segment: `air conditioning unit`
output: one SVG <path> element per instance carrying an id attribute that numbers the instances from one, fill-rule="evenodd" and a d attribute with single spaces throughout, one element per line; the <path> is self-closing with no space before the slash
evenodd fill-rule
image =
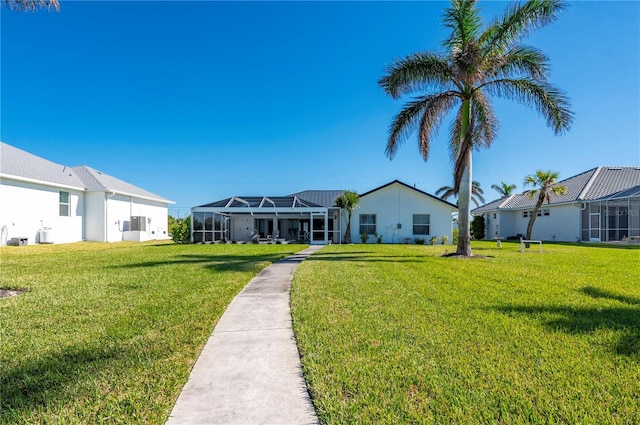
<path id="1" fill-rule="evenodd" d="M 145 216 L 132 216 L 131 215 L 129 231 L 146 231 L 147 219 Z"/>

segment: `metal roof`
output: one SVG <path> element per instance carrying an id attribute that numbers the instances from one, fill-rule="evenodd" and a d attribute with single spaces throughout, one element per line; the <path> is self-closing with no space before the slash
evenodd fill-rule
<path id="1" fill-rule="evenodd" d="M 307 191 L 298 192 L 288 196 L 295 196 L 318 205 L 321 206 L 330 208 L 335 206 L 335 199 L 339 196 L 343 195 L 346 192 L 343 190 L 305 190 Z"/>
<path id="2" fill-rule="evenodd" d="M 597 167 L 557 183 L 566 187 L 568 191 L 567 195 L 551 196 L 551 205 L 602 199 L 640 184 L 640 167 Z M 475 215 L 497 210 L 512 210 L 534 208 L 538 197 L 531 198 L 525 193 L 516 194 L 502 200 L 493 201 L 471 211 Z"/>
<path id="3" fill-rule="evenodd" d="M 52 162 L 2 142 L 0 142 L 0 173 L 21 179 L 34 180 L 56 186 L 74 187 L 80 190 L 113 192 L 164 203 L 173 203 L 173 202 L 145 190 L 87 166 L 69 167 Z"/>

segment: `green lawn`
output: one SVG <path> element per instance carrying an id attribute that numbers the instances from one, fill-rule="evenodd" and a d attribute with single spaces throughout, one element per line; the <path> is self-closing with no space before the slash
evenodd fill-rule
<path id="1" fill-rule="evenodd" d="M 29 290 L 18 297 L 0 299 L 0 424 L 37 424 L 164 423 L 201 349 L 227 305 L 252 276 L 272 262 L 304 248 L 298 245 L 192 245 L 119 243 L 115 244 L 80 243 L 63 245 L 0 248 L 0 288 L 21 288 Z"/>
<path id="2" fill-rule="evenodd" d="M 328 246 L 302 264 L 295 277 L 292 292 L 294 327 L 303 362 L 303 368 L 320 420 L 326 424 L 456 423 L 461 424 L 501 423 L 640 424 L 640 246 L 590 246 L 546 244 L 541 254 L 536 247 L 519 254 L 517 244 L 505 243 L 500 251 L 493 243 L 474 243 L 474 253 L 488 258 L 460 259 L 439 257 L 450 246 L 382 245 Z"/>

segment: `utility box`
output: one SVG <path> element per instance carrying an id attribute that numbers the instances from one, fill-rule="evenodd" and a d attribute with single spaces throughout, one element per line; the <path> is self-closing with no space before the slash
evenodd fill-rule
<path id="1" fill-rule="evenodd" d="M 17 246 L 24 246 L 28 245 L 28 237 L 12 237 L 10 240 L 10 245 Z"/>
<path id="2" fill-rule="evenodd" d="M 129 229 L 131 231 L 146 231 L 147 218 L 144 216 L 131 216 L 130 224 Z"/>

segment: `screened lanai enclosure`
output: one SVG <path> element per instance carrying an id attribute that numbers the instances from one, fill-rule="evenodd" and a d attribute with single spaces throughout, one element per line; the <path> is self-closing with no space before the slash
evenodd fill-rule
<path id="1" fill-rule="evenodd" d="M 279 197 L 239 197 L 235 196 L 218 201 L 192 208 L 191 213 L 192 239 L 193 243 L 216 243 L 222 241 L 270 243 L 283 243 L 298 242 L 316 244 L 338 243 L 340 240 L 341 216 L 339 208 L 328 208 L 306 201 L 295 196 Z"/>
<path id="2" fill-rule="evenodd" d="M 582 211 L 582 240 L 595 242 L 632 241 L 640 241 L 640 186 L 636 186 L 626 190 L 604 198 L 586 203 Z"/>

